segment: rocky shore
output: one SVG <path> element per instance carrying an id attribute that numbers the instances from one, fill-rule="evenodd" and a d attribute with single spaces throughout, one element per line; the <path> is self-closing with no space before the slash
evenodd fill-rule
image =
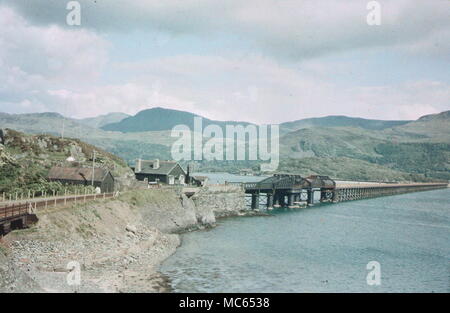
<path id="1" fill-rule="evenodd" d="M 94 201 L 64 208 L 52 209 L 38 213 L 39 222 L 30 229 L 14 231 L 3 238 L 0 244 L 0 292 L 170 292 L 170 282 L 158 272 L 158 265 L 175 252 L 180 243 L 179 233 L 216 226 L 216 218 L 249 214 L 245 207 L 244 193 L 237 187 L 229 186 L 212 186 L 200 190 L 190 198 L 181 193 L 179 189 L 170 188 L 129 191 L 114 199 Z M 70 270 L 67 265 L 76 261 L 81 270 L 81 285 L 71 287 L 67 282 Z"/>

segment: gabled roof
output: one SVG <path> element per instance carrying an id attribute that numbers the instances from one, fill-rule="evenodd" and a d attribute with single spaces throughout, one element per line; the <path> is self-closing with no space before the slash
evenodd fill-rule
<path id="1" fill-rule="evenodd" d="M 92 181 L 93 172 L 92 168 L 83 168 L 79 167 L 75 168 L 61 167 L 52 167 L 49 172 L 48 179 L 55 180 L 61 180 L 84 181 Z M 94 168 L 94 181 L 98 182 L 102 182 L 105 178 L 110 172 L 104 169 L 100 168 Z"/>
<path id="2" fill-rule="evenodd" d="M 191 177 L 194 178 L 196 180 L 200 181 L 204 181 L 208 180 L 208 177 L 206 176 L 199 176 L 195 175 Z"/>
<path id="3" fill-rule="evenodd" d="M 175 161 L 159 161 L 159 167 L 157 168 L 153 168 L 153 166 L 155 162 L 154 160 L 141 160 L 141 171 L 137 173 L 135 169 L 135 173 L 144 174 L 169 175 L 172 170 L 176 168 L 176 167 L 180 165 Z M 182 168 L 183 172 L 185 171 Z"/>

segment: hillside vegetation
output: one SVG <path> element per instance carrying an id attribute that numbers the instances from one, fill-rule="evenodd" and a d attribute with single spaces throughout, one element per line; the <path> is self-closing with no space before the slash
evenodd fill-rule
<path id="1" fill-rule="evenodd" d="M 0 193 L 21 193 L 30 190 L 35 192 L 39 195 L 45 192 L 60 191 L 66 188 L 58 183 L 45 181 L 49 170 L 52 166 L 91 166 L 92 160 L 93 150 L 96 149 L 96 166 L 102 167 L 111 170 L 114 176 L 119 178 L 129 174 L 130 170 L 122 159 L 112 154 L 101 149 L 85 143 L 77 139 L 62 139 L 57 137 L 46 135 L 29 135 L 9 129 L 3 129 L 3 135 L 0 139 Z M 66 160 L 71 157 L 76 161 L 70 162 Z"/>
<path id="2" fill-rule="evenodd" d="M 337 163 L 350 179 L 362 179 L 370 180 L 380 177 L 384 180 L 425 179 L 450 179 L 450 111 L 424 116 L 415 121 L 382 121 L 340 116 L 334 116 L 306 119 L 280 124 L 280 157 L 282 161 L 278 171 L 294 171 L 293 163 L 300 170 L 326 174 L 331 165 L 327 165 L 323 160 L 342 160 Z M 198 115 L 193 113 L 159 108 L 153 108 L 123 119 L 124 115 L 113 114 L 90 119 L 88 125 L 82 125 L 80 120 L 69 119 L 55 113 L 23 114 L 0 114 L 0 128 L 8 127 L 18 130 L 37 134 L 48 133 L 60 136 L 64 128 L 64 135 L 78 138 L 121 157 L 131 165 L 136 158 L 153 159 L 171 159 L 171 147 L 176 138 L 171 137 L 171 130 L 174 125 L 183 124 L 193 128 L 193 118 Z M 198 161 L 198 169 L 205 171 L 221 171 L 238 172 L 243 168 L 250 168 L 257 172 L 261 161 Z M 203 127 L 211 123 L 221 126 L 240 122 L 226 122 L 203 119 Z M 109 119 L 121 121 L 94 128 Z M 365 176 L 365 169 L 370 169 Z M 239 123 L 245 126 L 249 123 Z"/>

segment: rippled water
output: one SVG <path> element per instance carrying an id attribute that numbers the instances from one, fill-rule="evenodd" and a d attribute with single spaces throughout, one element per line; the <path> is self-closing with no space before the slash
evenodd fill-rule
<path id="1" fill-rule="evenodd" d="M 217 228 L 183 235 L 183 244 L 176 253 L 163 264 L 161 271 L 171 278 L 174 289 L 178 292 L 450 292 L 450 189 L 446 189 L 365 200 L 316 206 L 311 208 L 274 211 L 272 217 L 233 218 L 221 220 Z M 366 281 L 367 272 L 366 266 L 369 261 L 378 261 L 381 266 L 381 286 L 369 286 Z"/>

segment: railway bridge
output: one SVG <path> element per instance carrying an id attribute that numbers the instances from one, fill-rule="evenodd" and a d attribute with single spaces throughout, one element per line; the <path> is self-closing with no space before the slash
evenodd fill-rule
<path id="1" fill-rule="evenodd" d="M 19 204 L 14 204 L 3 207 L 0 208 L 0 236 L 6 234 L 12 230 L 24 228 L 37 221 L 37 218 L 34 212 L 34 206 L 30 203 L 17 203 Z"/>
<path id="2" fill-rule="evenodd" d="M 39 209 L 45 209 L 52 207 L 63 207 L 71 203 L 86 203 L 86 201 L 106 199 L 115 197 L 119 194 L 117 193 L 90 194 L 78 195 L 71 195 L 59 197 L 52 197 L 37 199 L 29 199 L 25 202 L 21 201 L 4 202 L 0 204 L 0 237 L 10 232 L 11 230 L 25 228 L 38 221 L 36 213 Z"/>
<path id="3" fill-rule="evenodd" d="M 276 174 L 259 182 L 245 183 L 243 185 L 246 194 L 251 195 L 251 209 L 258 209 L 260 206 L 261 198 L 265 198 L 264 204 L 267 208 L 280 207 L 298 207 L 326 202 L 338 202 L 405 193 L 430 190 L 449 187 L 447 183 L 388 183 L 338 182 L 326 176 L 312 175 L 305 178 L 299 175 L 283 174 Z"/>

